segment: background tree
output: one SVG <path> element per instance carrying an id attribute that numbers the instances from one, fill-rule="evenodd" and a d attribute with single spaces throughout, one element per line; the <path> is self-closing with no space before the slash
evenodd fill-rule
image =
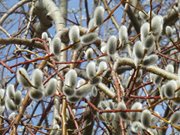
<path id="1" fill-rule="evenodd" d="M 82 134 L 113 134 L 117 135 L 136 134 L 158 134 L 178 134 L 180 129 L 180 113 L 179 109 L 180 97 L 180 70 L 179 66 L 180 60 L 179 54 L 180 48 L 179 28 L 180 24 L 179 20 L 180 2 L 176 0 L 167 1 L 159 0 L 140 1 L 132 0 L 68 0 L 53 1 L 51 0 L 32 0 L 10 1 L 0 1 L 1 8 L 0 29 L 0 54 L 0 75 L 1 79 L 0 100 L 0 134 L 49 134 L 53 135 Z"/>

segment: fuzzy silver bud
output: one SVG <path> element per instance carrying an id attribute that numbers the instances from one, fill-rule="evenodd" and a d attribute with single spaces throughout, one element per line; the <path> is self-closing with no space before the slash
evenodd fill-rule
<path id="1" fill-rule="evenodd" d="M 132 121 L 138 121 L 140 118 L 141 113 L 139 112 L 130 112 L 130 117 Z M 142 104 L 140 102 L 136 102 L 132 105 L 131 110 L 135 110 L 142 109 Z"/>
<path id="2" fill-rule="evenodd" d="M 161 33 L 163 28 L 163 17 L 159 15 L 156 15 L 156 16 L 152 18 L 151 23 L 151 27 L 154 35 L 156 36 L 160 36 Z"/>
<path id="3" fill-rule="evenodd" d="M 7 90 L 7 95 L 10 99 L 14 99 L 15 93 L 14 85 L 10 84 L 7 86 L 6 92 Z"/>
<path id="4" fill-rule="evenodd" d="M 170 81 L 165 84 L 164 91 L 164 95 L 168 98 L 173 98 L 175 95 L 175 90 L 177 89 L 177 85 L 176 81 L 172 80 Z"/>
<path id="5" fill-rule="evenodd" d="M 93 54 L 94 52 L 92 48 L 88 48 L 85 53 L 85 56 L 87 60 L 89 60 L 93 58 Z"/>
<path id="6" fill-rule="evenodd" d="M 171 73 L 174 73 L 174 66 L 172 64 L 168 64 L 165 69 L 167 71 Z"/>
<path id="7" fill-rule="evenodd" d="M 150 111 L 146 109 L 146 110 L 143 111 L 141 117 L 141 122 L 144 127 L 149 128 L 151 125 L 151 112 Z"/>
<path id="8" fill-rule="evenodd" d="M 122 25 L 119 30 L 119 40 L 121 45 L 123 46 L 128 42 L 128 38 L 127 27 L 123 25 Z"/>
<path id="9" fill-rule="evenodd" d="M 9 110 L 14 111 L 18 108 L 17 107 L 11 98 L 10 100 L 8 96 L 5 101 L 6 108 Z"/>
<path id="10" fill-rule="evenodd" d="M 59 38 L 54 38 L 52 42 L 52 46 L 53 52 L 56 56 L 59 56 L 61 47 L 61 42 Z"/>
<path id="11" fill-rule="evenodd" d="M 66 73 L 65 78 L 65 83 L 64 81 L 65 85 L 66 85 L 73 88 L 76 86 L 77 82 L 77 74 L 75 70 L 73 69 L 71 69 Z"/>
<path id="12" fill-rule="evenodd" d="M 86 73 L 88 78 L 91 79 L 96 76 L 96 65 L 94 61 L 92 61 L 88 63 L 86 67 Z"/>
<path id="13" fill-rule="evenodd" d="M 128 109 L 127 108 L 124 102 L 125 101 L 122 101 L 118 103 L 117 109 L 124 110 Z M 125 120 L 129 119 L 127 118 L 129 117 L 127 112 L 119 112 L 120 117 Z"/>
<path id="14" fill-rule="evenodd" d="M 48 40 L 48 36 L 47 32 L 43 32 L 41 36 L 42 39 L 44 40 Z"/>
<path id="15" fill-rule="evenodd" d="M 67 99 L 69 102 L 74 103 L 78 102 L 80 99 L 80 97 L 76 96 L 68 96 Z"/>
<path id="16" fill-rule="evenodd" d="M 90 44 L 94 43 L 97 39 L 98 38 L 98 34 L 94 32 L 92 33 L 88 33 L 82 36 L 81 39 L 81 43 L 86 44 L 84 45 L 89 44 Z"/>
<path id="17" fill-rule="evenodd" d="M 137 133 L 141 131 L 143 127 L 141 123 L 138 121 L 134 121 L 131 125 L 131 130 L 133 133 Z"/>
<path id="18" fill-rule="evenodd" d="M 41 86 L 42 86 L 43 76 L 43 72 L 39 69 L 35 69 L 32 74 L 32 81 L 33 85 L 37 88 Z"/>
<path id="19" fill-rule="evenodd" d="M 66 85 L 64 86 L 63 87 L 63 92 L 66 96 L 70 96 L 74 95 L 75 92 L 73 88 Z"/>
<path id="20" fill-rule="evenodd" d="M 99 26 L 103 23 L 104 19 L 104 7 L 100 6 L 96 7 L 94 14 L 94 20 L 96 25 Z"/>
<path id="21" fill-rule="evenodd" d="M 80 87 L 75 91 L 77 96 L 80 97 L 86 96 L 86 95 L 92 91 L 92 85 L 90 84 L 86 84 L 84 85 L 83 85 Z"/>
<path id="22" fill-rule="evenodd" d="M 156 64 L 157 60 L 158 60 L 158 56 L 154 54 L 151 55 L 147 56 L 146 56 L 143 61 L 143 65 L 147 66 L 151 65 Z"/>
<path id="23" fill-rule="evenodd" d="M 145 22 L 147 23 L 144 23 L 141 27 L 140 31 L 141 35 L 141 41 L 145 41 L 144 40 L 148 35 L 150 31 L 150 27 L 149 23 Z"/>
<path id="24" fill-rule="evenodd" d="M 112 55 L 115 54 L 117 47 L 117 38 L 115 36 L 111 36 L 108 40 L 107 45 L 107 53 L 108 55 Z"/>
<path id="25" fill-rule="evenodd" d="M 144 49 L 142 43 L 139 41 L 137 41 L 134 46 L 133 49 L 133 51 L 135 55 L 138 59 L 142 59 L 144 55 Z"/>
<path id="26" fill-rule="evenodd" d="M 172 124 L 176 124 L 180 122 L 180 111 L 175 111 L 177 112 L 174 112 L 170 118 L 170 120 L 169 120 Z"/>
<path id="27" fill-rule="evenodd" d="M 21 82 L 23 86 L 26 87 L 31 87 L 32 86 L 27 72 L 24 68 L 19 68 L 17 72 L 17 79 L 20 84 Z"/>
<path id="28" fill-rule="evenodd" d="M 57 86 L 57 80 L 55 78 L 51 78 L 47 84 L 46 88 L 45 89 L 45 96 L 51 96 L 56 92 Z"/>
<path id="29" fill-rule="evenodd" d="M 16 105 L 20 105 L 22 99 L 22 95 L 20 91 L 16 91 L 14 98 L 14 102 Z"/>
<path id="30" fill-rule="evenodd" d="M 42 99 L 44 94 L 43 93 L 43 92 L 36 89 L 31 89 L 29 93 L 29 95 L 32 100 L 39 101 Z"/>
<path id="31" fill-rule="evenodd" d="M 173 33 L 173 29 L 169 26 L 166 26 L 166 27 L 165 31 L 167 36 L 170 37 L 171 37 Z"/>
<path id="32" fill-rule="evenodd" d="M 71 27 L 69 31 L 69 38 L 71 42 L 75 43 L 79 41 L 80 41 L 80 31 L 78 26 L 75 25 Z"/>
<path id="33" fill-rule="evenodd" d="M 155 44 L 154 40 L 154 36 L 151 34 L 149 35 L 145 38 L 143 42 L 146 49 L 148 49 L 154 46 Z"/>

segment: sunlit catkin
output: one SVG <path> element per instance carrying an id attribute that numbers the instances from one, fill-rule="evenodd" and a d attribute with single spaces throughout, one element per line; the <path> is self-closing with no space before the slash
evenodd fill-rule
<path id="1" fill-rule="evenodd" d="M 48 36 L 47 32 L 43 32 L 41 36 L 42 39 L 44 40 L 48 40 Z"/>
<path id="2" fill-rule="evenodd" d="M 88 33 L 82 36 L 81 39 L 81 43 L 87 45 L 87 44 L 91 44 L 94 43 L 97 39 L 98 38 L 98 34 L 94 32 L 92 33 Z"/>
<path id="3" fill-rule="evenodd" d="M 150 30 L 150 26 L 149 23 L 145 22 L 147 23 L 144 23 L 141 27 L 140 31 L 141 35 L 141 41 L 145 41 L 144 40 L 148 35 Z"/>
<path id="4" fill-rule="evenodd" d="M 64 80 L 65 85 L 66 85 L 73 88 L 76 86 L 77 82 L 77 74 L 75 70 L 73 69 L 71 69 L 66 73 L 65 78 L 65 82 Z"/>
<path id="5" fill-rule="evenodd" d="M 23 86 L 26 87 L 30 87 L 31 85 L 31 83 L 27 72 L 26 69 L 22 68 L 19 68 L 17 72 L 17 79 L 20 84 L 21 82 Z"/>
<path id="6" fill-rule="evenodd" d="M 143 111 L 141 115 L 141 122 L 144 127 L 149 128 L 151 125 L 151 112 L 150 111 L 146 109 L 146 110 Z"/>
<path id="7" fill-rule="evenodd" d="M 29 92 L 29 95 L 32 100 L 39 101 L 42 99 L 44 94 L 43 95 L 43 91 L 38 90 L 33 88 L 33 90 L 32 88 Z"/>
<path id="8" fill-rule="evenodd" d="M 172 64 L 168 64 L 165 69 L 167 71 L 171 73 L 174 73 L 174 66 Z"/>
<path id="9" fill-rule="evenodd" d="M 123 111 L 127 109 L 126 105 L 125 105 L 124 101 L 120 102 L 119 101 L 117 108 L 118 109 L 122 110 Z M 125 120 L 129 119 L 128 118 L 128 113 L 126 112 L 119 112 L 120 117 Z"/>
<path id="10" fill-rule="evenodd" d="M 151 55 L 147 56 L 146 56 L 143 61 L 143 65 L 147 66 L 151 65 L 156 64 L 157 60 L 158 60 L 158 56 L 154 54 Z"/>
<path id="11" fill-rule="evenodd" d="M 147 48 L 148 49 L 154 46 L 155 44 L 154 40 L 154 36 L 152 34 L 148 35 L 144 40 L 143 43 L 146 49 Z"/>
<path id="12" fill-rule="evenodd" d="M 22 99 L 22 95 L 20 91 L 16 91 L 14 98 L 14 102 L 16 105 L 20 105 Z"/>
<path id="13" fill-rule="evenodd" d="M 127 43 L 128 39 L 127 27 L 123 25 L 122 25 L 119 30 L 119 40 L 121 45 L 123 46 Z"/>
<path id="14" fill-rule="evenodd" d="M 134 121 L 131 125 L 131 130 L 133 133 L 137 133 L 141 131 L 143 127 L 142 128 L 142 124 L 138 121 Z"/>
<path id="15" fill-rule="evenodd" d="M 92 91 L 92 85 L 90 84 L 87 84 L 83 85 L 76 90 L 76 95 L 79 97 L 85 96 L 90 92 Z"/>
<path id="16" fill-rule="evenodd" d="M 108 40 L 107 45 L 107 53 L 108 55 L 112 55 L 115 54 L 117 47 L 117 38 L 115 36 L 111 36 Z"/>
<path id="17" fill-rule="evenodd" d="M 144 55 L 144 49 L 142 43 L 139 41 L 138 41 L 134 44 L 133 51 L 133 52 L 138 59 L 142 59 Z"/>
<path id="18" fill-rule="evenodd" d="M 88 48 L 85 53 L 85 56 L 87 60 L 91 60 L 93 58 L 93 54 L 94 52 L 92 48 Z"/>
<path id="19" fill-rule="evenodd" d="M 57 86 L 57 80 L 55 78 L 51 78 L 47 84 L 47 85 L 45 89 L 45 95 L 47 96 L 51 96 L 56 92 Z"/>
<path id="20" fill-rule="evenodd" d="M 152 30 L 154 35 L 156 36 L 160 36 L 161 33 L 163 28 L 163 17 L 159 15 L 156 15 L 156 16 L 152 18 L 151 25 Z"/>
<path id="21" fill-rule="evenodd" d="M 11 99 L 13 99 L 15 95 L 14 85 L 10 84 L 7 86 L 6 93 L 8 98 L 9 97 Z"/>
<path id="22" fill-rule="evenodd" d="M 176 81 L 172 80 L 170 81 L 165 84 L 164 91 L 164 95 L 168 98 L 173 98 L 175 95 L 175 90 L 177 89 L 177 85 Z"/>
<path id="23" fill-rule="evenodd" d="M 169 26 L 166 26 L 166 27 L 165 31 L 167 36 L 170 37 L 171 37 L 173 33 L 173 29 Z"/>
<path id="24" fill-rule="evenodd" d="M 59 38 L 54 38 L 52 42 L 53 53 L 57 56 L 60 54 L 61 44 L 61 42 Z"/>
<path id="25" fill-rule="evenodd" d="M 14 111 L 18 108 L 17 107 L 13 101 L 13 100 L 8 97 L 7 97 L 5 101 L 6 108 L 9 110 Z"/>
<path id="26" fill-rule="evenodd" d="M 72 43 L 75 43 L 79 41 L 80 39 L 80 34 L 79 27 L 75 25 L 71 27 L 69 31 L 69 38 Z"/>
<path id="27" fill-rule="evenodd" d="M 104 17 L 104 7 L 100 6 L 96 7 L 94 14 L 94 20 L 96 25 L 99 26 L 103 23 Z"/>
<path id="28" fill-rule="evenodd" d="M 86 67 L 86 73 L 88 78 L 91 79 L 96 76 L 96 66 L 95 62 L 91 61 L 91 63 L 90 61 Z"/>
<path id="29" fill-rule="evenodd" d="M 169 120 L 172 124 L 176 124 L 180 122 L 180 111 L 177 111 L 173 113 Z"/>
<path id="30" fill-rule="evenodd" d="M 130 112 L 130 117 L 132 121 L 137 121 L 141 118 L 140 117 L 141 112 Z M 136 102 L 132 105 L 131 110 L 138 110 L 142 109 L 142 104 L 140 102 Z"/>
<path id="31" fill-rule="evenodd" d="M 66 96 L 70 96 L 74 95 L 75 92 L 73 88 L 66 85 L 64 85 L 63 88 L 63 92 Z"/>
<path id="32" fill-rule="evenodd" d="M 37 88 L 41 86 L 42 86 L 43 76 L 43 74 L 41 70 L 39 69 L 35 69 L 32 74 L 32 81 L 33 85 Z"/>

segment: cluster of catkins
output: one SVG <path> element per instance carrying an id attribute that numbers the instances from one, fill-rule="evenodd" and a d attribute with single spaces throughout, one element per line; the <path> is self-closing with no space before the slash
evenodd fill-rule
<path id="1" fill-rule="evenodd" d="M 17 90 L 19 91 L 15 91 L 14 85 L 13 84 L 9 84 L 6 89 L 7 90 L 3 89 L 0 89 L 0 113 L 1 115 L 4 111 L 5 107 L 9 110 L 13 111 L 17 110 L 21 103 L 22 97 L 21 91 Z"/>
<path id="2" fill-rule="evenodd" d="M 87 79 L 89 80 L 79 79 L 78 78 L 77 72 L 73 69 L 70 69 L 65 75 L 65 79 L 63 88 L 63 92 L 66 96 L 68 101 L 75 103 L 81 99 L 89 94 L 90 94 L 93 96 L 97 96 L 98 92 L 98 88 L 96 87 L 102 87 L 106 85 L 101 82 L 102 78 L 102 73 L 106 70 L 107 66 L 107 64 L 103 61 L 101 61 L 97 67 L 95 62 L 93 61 L 92 61 L 88 63 L 86 67 L 86 71 Z M 110 91 L 109 87 L 108 89 L 107 87 L 105 91 Z"/>
<path id="3" fill-rule="evenodd" d="M 99 109 L 104 110 L 121 110 L 121 112 L 106 112 L 99 114 L 98 113 L 98 118 L 103 121 L 109 124 L 111 124 L 115 127 L 118 127 L 119 123 L 118 119 L 122 119 L 128 124 L 130 124 L 130 128 L 128 130 L 129 133 L 143 133 L 142 130 L 144 129 L 153 134 L 158 134 L 158 132 L 157 130 L 152 128 L 154 126 L 156 126 L 162 122 L 163 121 L 161 121 L 147 109 L 144 109 L 142 103 L 138 102 L 136 102 L 133 104 L 131 106 L 130 110 L 141 110 L 138 112 L 122 112 L 128 109 L 124 101 L 119 102 L 118 104 L 114 102 L 111 100 L 107 100 L 105 101 L 101 101 L 98 106 Z M 177 111 L 173 113 L 168 121 L 168 122 L 172 124 L 177 125 L 180 120 L 180 111 Z M 156 115 L 159 115 L 159 113 L 155 112 Z"/>
<path id="4" fill-rule="evenodd" d="M 43 72 L 39 69 L 37 69 L 33 70 L 31 78 L 31 81 L 30 79 L 27 72 L 24 68 L 19 68 L 17 72 L 17 78 L 18 82 L 22 84 L 25 87 L 29 88 L 28 91 L 28 93 L 31 99 L 38 101 L 42 99 L 45 96 L 51 96 L 55 93 L 57 86 L 57 80 L 53 78 L 50 79 L 46 85 L 45 87 L 43 84 Z"/>

